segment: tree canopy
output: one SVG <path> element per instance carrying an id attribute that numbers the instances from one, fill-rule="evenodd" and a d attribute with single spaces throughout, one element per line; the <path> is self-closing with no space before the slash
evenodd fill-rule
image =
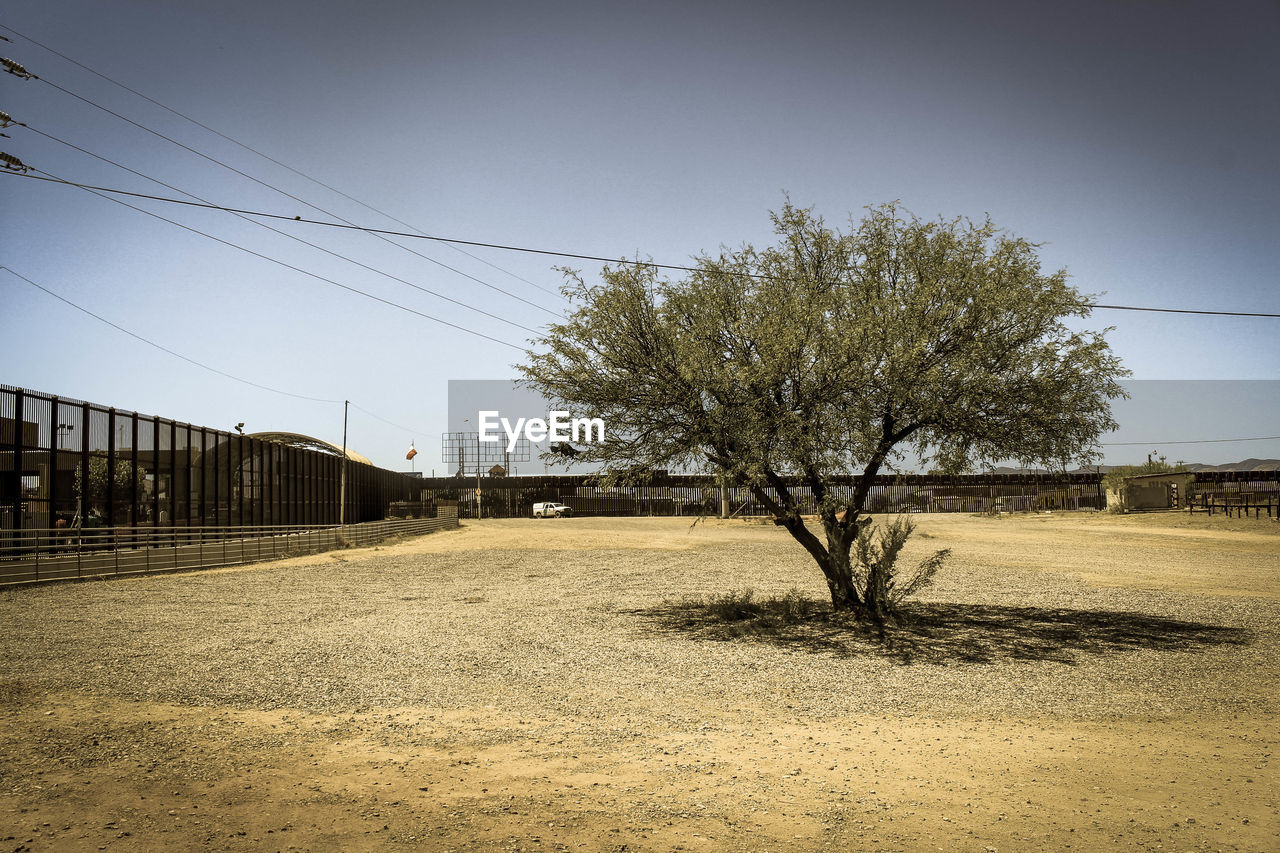
<path id="1" fill-rule="evenodd" d="M 867 497 L 875 476 L 910 450 L 932 467 L 955 472 L 1001 458 L 1060 467 L 1095 454 L 1099 435 L 1115 427 L 1109 400 L 1124 394 L 1117 380 L 1127 375 L 1100 332 L 1071 330 L 1065 320 L 1090 314 L 1090 300 L 1068 284 L 1065 271 L 1042 273 L 1036 244 L 1002 231 L 989 220 L 922 220 L 892 204 L 873 208 L 846 232 L 830 229 L 812 210 L 787 205 L 773 215 L 777 244 L 701 256 L 684 279 L 662 278 L 654 267 L 623 264 L 603 268 L 598 284 L 566 270 L 573 312 L 537 343 L 544 347 L 521 367 L 527 382 L 563 407 L 606 419 L 610 441 L 587 446 L 579 461 L 598 462 L 612 475 L 670 467 L 721 472 L 746 486 L 811 554 L 826 575 L 835 607 L 880 618 L 891 604 L 884 592 L 892 583 L 849 554 L 863 530 Z M 806 527 L 789 482 L 809 487 L 819 506 L 824 538 Z M 853 490 L 832 488 L 834 478 L 855 475 Z"/>

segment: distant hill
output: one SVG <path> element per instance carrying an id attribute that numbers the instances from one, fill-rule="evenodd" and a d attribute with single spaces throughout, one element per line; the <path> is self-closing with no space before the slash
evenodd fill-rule
<path id="1" fill-rule="evenodd" d="M 1019 468 L 1004 466 L 999 466 L 991 469 L 971 472 L 977 474 L 987 473 L 1002 474 L 1047 474 L 1056 473 L 1046 469 L 1036 468 Z M 1079 468 L 1070 470 L 1066 473 L 1108 473 L 1114 466 L 1101 466 L 1091 466 L 1087 468 Z"/>
<path id="2" fill-rule="evenodd" d="M 1239 462 L 1213 466 L 1196 463 L 1187 463 L 1186 467 L 1191 471 L 1269 471 L 1280 470 L 1280 459 L 1261 459 L 1251 458 Z"/>

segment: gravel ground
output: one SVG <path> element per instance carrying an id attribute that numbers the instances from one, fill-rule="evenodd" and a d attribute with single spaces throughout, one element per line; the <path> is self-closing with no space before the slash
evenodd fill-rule
<path id="1" fill-rule="evenodd" d="M 393 548 L 367 551 L 356 560 L 339 553 L 307 564 L 6 591 L 0 598 L 5 627 L 0 678 L 45 691 L 80 690 L 107 696 L 174 703 L 335 712 L 385 705 L 419 705 L 454 709 L 492 705 L 523 713 L 552 709 L 604 718 L 653 713 L 696 721 L 708 705 L 744 710 L 786 708 L 798 716 L 865 714 L 1061 715 L 1076 718 L 1274 710 L 1276 666 L 1280 604 L 1275 599 L 1090 585 L 1072 574 L 981 563 L 961 551 L 901 625 L 886 636 L 822 620 L 728 642 L 697 602 L 730 589 L 778 595 L 792 589 L 821 602 L 821 577 L 797 546 L 768 529 L 696 529 L 682 548 L 539 551 L 536 538 L 558 533 L 539 522 L 490 522 L 529 535 L 529 549 L 485 549 L 483 525 L 461 536 L 457 550 L 405 554 Z M 910 557 L 941 541 L 918 539 Z M 1091 571 L 1127 556 L 1098 557 Z M 672 533 L 688 523 L 654 521 Z"/>
<path id="2" fill-rule="evenodd" d="M 1074 515 L 1017 519 L 924 516 L 904 560 L 952 547 L 954 557 L 901 623 L 881 634 L 829 618 L 817 569 L 783 531 L 767 525 L 663 519 L 491 520 L 397 544 L 224 570 L 0 591 L 0 791 L 16 849 L 128 846 L 146 849 L 375 849 L 406 844 L 436 849 L 885 849 L 1011 849 L 1118 846 L 1130 849 L 1265 849 L 1280 841 L 1273 773 L 1280 635 L 1280 536 L 1270 523 Z M 714 595 L 747 590 L 810 602 L 810 617 L 786 624 L 717 620 L 706 605 Z"/>

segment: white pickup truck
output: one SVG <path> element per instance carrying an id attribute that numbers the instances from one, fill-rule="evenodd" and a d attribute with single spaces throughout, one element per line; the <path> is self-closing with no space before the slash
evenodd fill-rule
<path id="1" fill-rule="evenodd" d="M 552 502 L 534 503 L 532 512 L 534 518 L 563 517 L 568 517 L 572 516 L 573 512 L 572 508 L 560 503 Z"/>

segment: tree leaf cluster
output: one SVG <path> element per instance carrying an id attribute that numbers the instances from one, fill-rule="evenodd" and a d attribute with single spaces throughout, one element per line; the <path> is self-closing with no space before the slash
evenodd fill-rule
<path id="1" fill-rule="evenodd" d="M 646 471 L 671 468 L 720 473 L 748 487 L 824 569 L 837 608 L 862 608 L 869 593 L 883 611 L 889 586 L 857 588 L 848 551 L 861 534 L 868 495 L 876 473 L 900 463 L 908 450 L 937 471 L 957 472 L 1006 458 L 1058 468 L 1096 456 L 1098 435 L 1115 427 L 1109 400 L 1125 395 L 1118 381 L 1127 374 L 1105 341 L 1105 332 L 1074 328 L 1090 311 L 1091 299 L 1068 284 L 1065 271 L 1043 272 L 1036 244 L 998 229 L 990 220 L 922 220 L 893 203 L 873 208 L 843 231 L 830 228 L 813 211 L 787 204 L 772 216 L 777 242 L 761 249 L 750 245 L 696 258 L 695 271 L 675 281 L 644 265 L 606 266 L 596 283 L 568 270 L 565 292 L 575 307 L 564 323 L 551 326 L 522 368 L 525 380 L 560 407 L 606 419 L 610 441 L 587 446 L 578 461 L 602 463 L 607 480 L 622 481 Z M 826 542 L 806 527 L 790 485 L 798 481 L 810 489 L 818 504 Z M 831 489 L 833 478 L 858 473 L 853 491 Z"/>

